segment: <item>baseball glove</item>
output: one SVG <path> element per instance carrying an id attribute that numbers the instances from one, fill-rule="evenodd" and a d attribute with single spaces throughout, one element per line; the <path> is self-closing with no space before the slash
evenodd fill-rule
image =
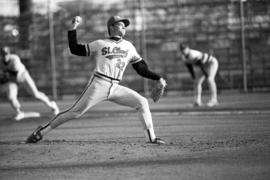
<path id="1" fill-rule="evenodd" d="M 158 102 L 161 97 L 164 93 L 165 88 L 167 84 L 166 85 L 166 81 L 162 78 L 158 81 L 157 82 L 152 89 L 151 94 L 151 98 L 152 98 L 154 102 Z"/>
<path id="2" fill-rule="evenodd" d="M 4 84 L 8 82 L 9 82 L 9 78 L 7 74 L 8 73 L 2 73 L 1 71 L 0 76 L 0 84 Z"/>

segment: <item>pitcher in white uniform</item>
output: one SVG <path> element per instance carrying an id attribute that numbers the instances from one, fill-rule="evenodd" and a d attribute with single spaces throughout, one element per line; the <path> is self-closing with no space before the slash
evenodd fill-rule
<path id="1" fill-rule="evenodd" d="M 206 78 L 209 87 L 210 93 L 210 99 L 207 104 L 207 106 L 212 107 L 218 105 L 217 94 L 217 89 L 216 85 L 215 78 L 218 68 L 218 62 L 216 58 L 206 53 L 201 52 L 193 49 L 191 49 L 187 46 L 183 44 L 180 44 L 181 58 L 184 62 L 188 69 L 194 81 L 194 106 L 202 106 L 202 84 Z"/>
<path id="2" fill-rule="evenodd" d="M 107 23 L 109 38 L 101 39 L 85 44 L 77 44 L 76 29 L 81 22 L 81 18 L 77 15 L 72 21 L 72 28 L 68 32 L 69 45 L 71 53 L 80 56 L 89 56 L 86 60 L 90 63 L 96 63 L 96 67 L 90 80 L 82 94 L 74 104 L 70 108 L 65 111 L 61 112 L 44 126 L 40 126 L 27 138 L 26 143 L 35 143 L 41 140 L 44 135 L 61 124 L 69 120 L 79 118 L 91 107 L 103 101 L 109 101 L 136 109 L 145 130 L 147 141 L 154 144 L 166 144 L 162 139 L 156 137 L 153 125 L 151 112 L 150 112 L 148 100 L 132 89 L 119 85 L 119 81 L 121 81 L 124 71 L 130 62 L 137 73 L 144 77 L 157 81 L 159 81 L 165 85 L 166 81 L 159 75 L 149 70 L 147 65 L 145 62 L 137 52 L 134 46 L 128 41 L 122 38 L 126 35 L 126 28 L 130 23 L 129 19 L 124 19 L 118 16 L 112 16 Z"/>
<path id="3" fill-rule="evenodd" d="M 15 110 L 17 115 L 13 118 L 17 121 L 18 121 L 26 117 L 26 113 L 21 110 L 21 104 L 19 103 L 18 96 L 18 85 L 23 86 L 26 90 L 28 92 L 36 98 L 45 104 L 50 108 L 51 108 L 54 114 L 55 115 L 59 113 L 59 109 L 55 101 L 50 101 L 48 97 L 42 92 L 38 90 L 34 81 L 27 70 L 24 65 L 21 61 L 18 55 L 10 53 L 10 48 L 6 46 L 5 46 L 1 48 L 1 60 L 0 65 L 1 63 L 1 69 L 7 78 L 7 82 L 3 83 L 1 88 L 7 95 L 8 100 L 10 101 L 11 105 Z"/>

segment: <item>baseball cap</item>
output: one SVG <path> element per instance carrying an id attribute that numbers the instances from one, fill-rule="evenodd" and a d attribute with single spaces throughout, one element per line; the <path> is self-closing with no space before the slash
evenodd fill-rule
<path id="1" fill-rule="evenodd" d="M 180 50 L 182 51 L 188 47 L 184 44 L 182 42 L 179 46 Z"/>
<path id="2" fill-rule="evenodd" d="M 111 16 L 107 22 L 107 28 L 110 35 L 109 28 L 109 27 L 116 23 L 117 22 L 123 22 L 125 26 L 125 27 L 129 26 L 130 22 L 128 19 L 121 18 L 120 16 Z"/>
<path id="3" fill-rule="evenodd" d="M 130 23 L 128 19 L 121 18 L 120 16 L 111 16 L 108 21 L 107 23 L 107 27 L 112 26 L 114 23 L 119 22 L 123 22 L 125 25 L 125 27 L 129 26 Z"/>
<path id="4" fill-rule="evenodd" d="M 10 53 L 10 48 L 6 46 L 2 47 L 1 47 L 0 51 L 1 55 L 6 55 Z"/>

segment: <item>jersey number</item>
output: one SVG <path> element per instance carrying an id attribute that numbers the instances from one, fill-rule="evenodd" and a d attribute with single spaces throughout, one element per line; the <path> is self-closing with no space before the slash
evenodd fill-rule
<path id="1" fill-rule="evenodd" d="M 125 66 L 125 62 L 121 61 L 121 59 L 118 59 L 116 65 L 116 67 L 120 69 L 122 72 Z"/>

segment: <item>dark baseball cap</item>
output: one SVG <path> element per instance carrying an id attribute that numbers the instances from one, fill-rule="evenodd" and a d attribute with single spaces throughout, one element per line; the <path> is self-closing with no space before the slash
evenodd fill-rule
<path id="1" fill-rule="evenodd" d="M 107 22 L 107 26 L 108 28 L 117 22 L 123 22 L 125 25 L 125 27 L 129 26 L 130 22 L 128 19 L 121 18 L 120 16 L 111 16 Z"/>
<path id="2" fill-rule="evenodd" d="M 10 53 L 10 48 L 7 46 L 3 46 L 2 48 L 1 46 L 0 53 L 2 55 L 6 55 Z"/>
<path id="3" fill-rule="evenodd" d="M 188 46 L 182 43 L 179 45 L 180 50 L 182 51 L 186 49 L 187 47 L 188 49 Z"/>

